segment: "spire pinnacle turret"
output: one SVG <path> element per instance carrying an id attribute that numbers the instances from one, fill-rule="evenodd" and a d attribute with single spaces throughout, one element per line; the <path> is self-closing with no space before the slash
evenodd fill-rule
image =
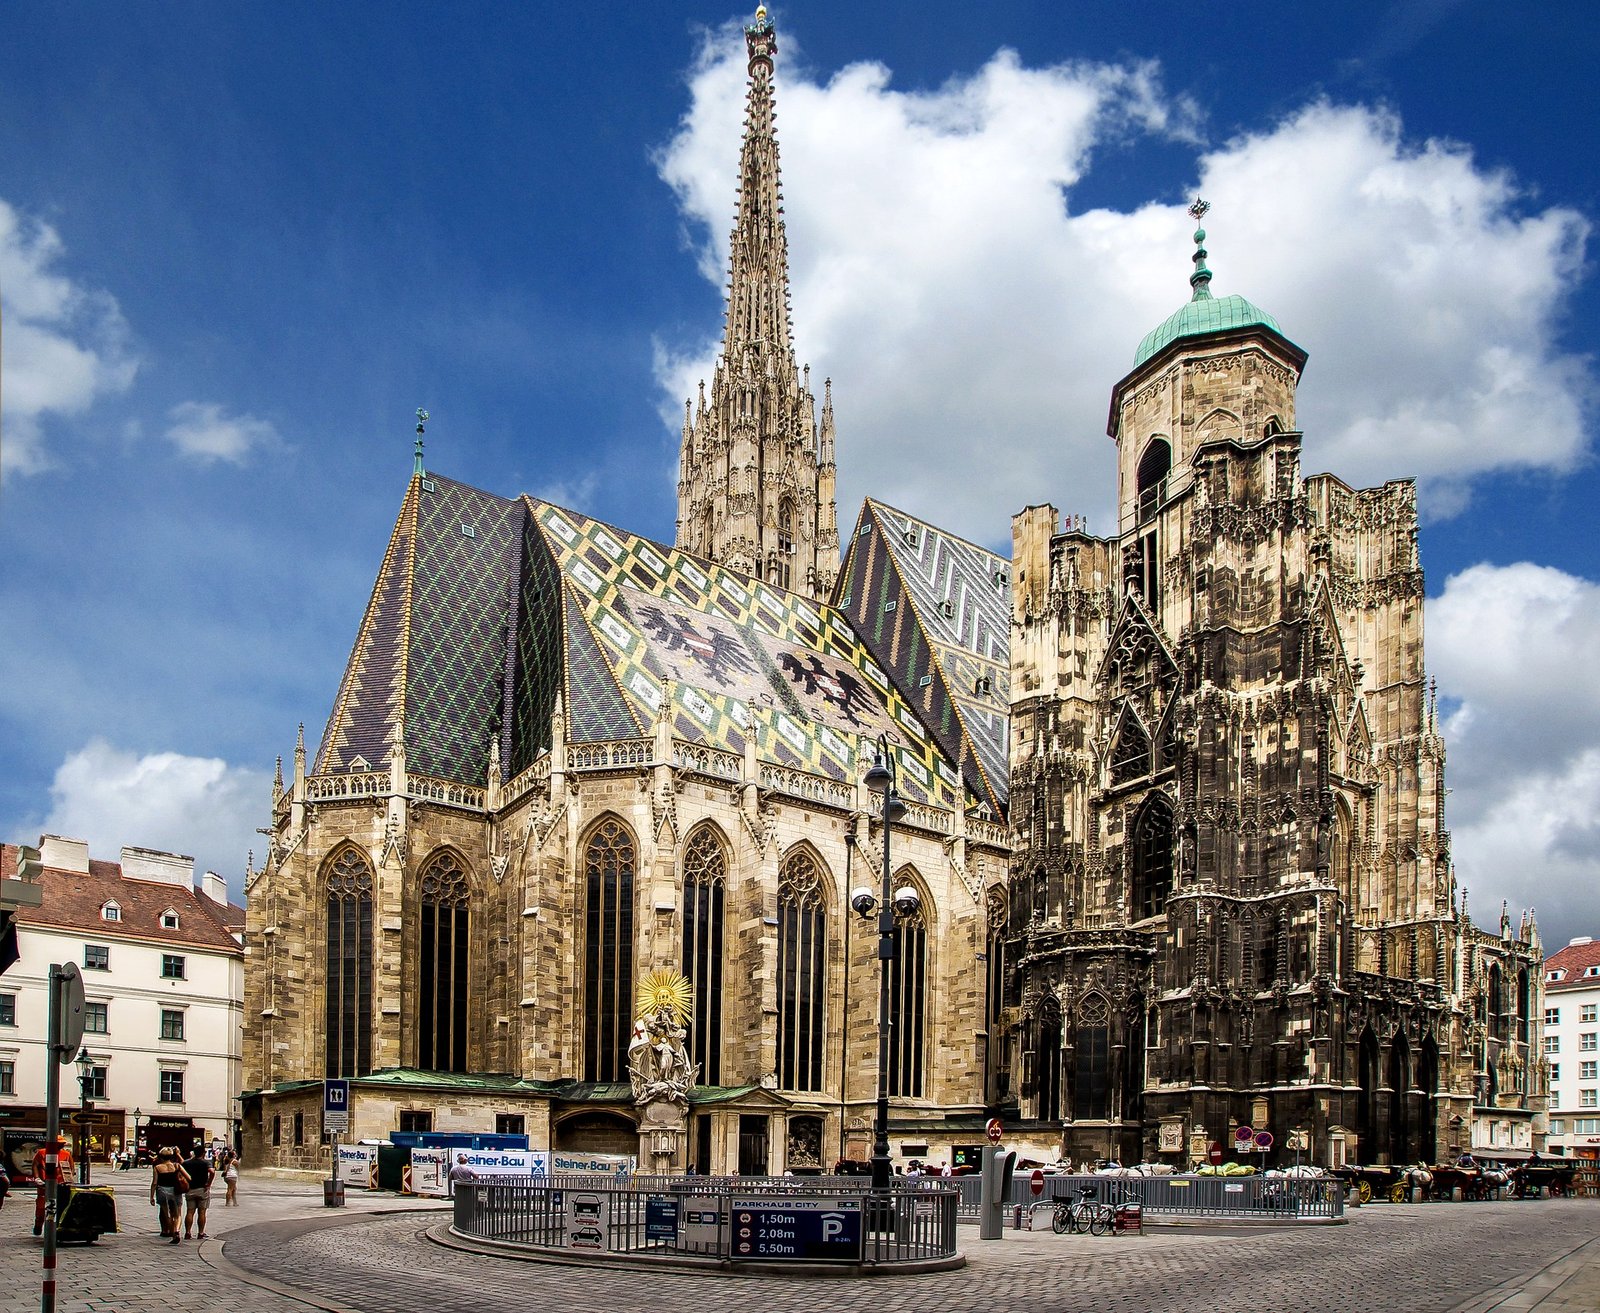
<path id="1" fill-rule="evenodd" d="M 1194 236 L 1196 250 L 1192 258 L 1195 268 L 1189 279 L 1192 289 L 1192 300 L 1196 301 L 1212 299 L 1212 294 L 1209 287 L 1212 275 L 1206 264 L 1207 252 L 1204 246 L 1206 234 L 1200 223 L 1210 207 L 1208 202 L 1197 198 L 1187 211 L 1195 219 L 1197 226 Z"/>
<path id="2" fill-rule="evenodd" d="M 779 46 L 772 21 L 763 5 L 745 30 L 748 84 L 735 219 L 729 241 L 730 266 L 723 342 L 707 396 L 702 382 L 698 407 L 687 407 L 680 466 L 677 545 L 782 588 L 806 591 L 819 601 L 829 596 L 838 568 L 831 405 L 824 408 L 822 433 L 808 376 L 796 362 L 791 328 L 789 274 L 773 88 L 774 60 Z"/>
<path id="3" fill-rule="evenodd" d="M 417 422 L 414 461 L 414 474 L 421 476 L 424 472 L 423 456 L 425 425 L 430 417 L 429 412 L 425 409 L 419 407 L 416 411 Z"/>

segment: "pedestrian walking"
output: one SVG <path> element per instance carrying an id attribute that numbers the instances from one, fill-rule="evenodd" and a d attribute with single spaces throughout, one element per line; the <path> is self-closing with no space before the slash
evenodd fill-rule
<path id="1" fill-rule="evenodd" d="M 169 1239 L 171 1244 L 179 1244 L 178 1222 L 183 1192 L 188 1189 L 189 1179 L 179 1160 L 175 1148 L 169 1146 L 161 1149 L 153 1165 L 150 1192 L 151 1203 L 158 1207 L 162 1236 Z"/>
<path id="2" fill-rule="evenodd" d="M 36 1237 L 42 1234 L 47 1198 L 47 1181 L 50 1170 L 47 1145 L 40 1143 L 33 1156 L 33 1174 L 37 1184 L 37 1192 L 33 1233 Z M 55 1140 L 56 1164 L 56 1178 L 58 1182 L 70 1182 L 73 1175 L 73 1159 L 64 1136 L 58 1135 Z"/>
<path id="3" fill-rule="evenodd" d="M 236 1195 L 239 1177 L 239 1161 L 237 1155 L 230 1150 L 225 1149 L 222 1155 L 221 1172 L 225 1187 L 224 1206 L 237 1206 L 237 1199 Z"/>
<path id="4" fill-rule="evenodd" d="M 214 1172 L 202 1145 L 197 1143 L 189 1159 L 182 1163 L 182 1168 L 189 1178 L 185 1191 L 184 1239 L 192 1238 L 193 1227 L 198 1223 L 198 1238 L 208 1238 L 206 1231 L 207 1212 L 209 1205 L 209 1189 Z"/>

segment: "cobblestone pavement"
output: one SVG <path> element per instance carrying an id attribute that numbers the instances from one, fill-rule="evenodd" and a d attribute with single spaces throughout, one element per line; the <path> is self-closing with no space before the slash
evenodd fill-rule
<path id="1" fill-rule="evenodd" d="M 1347 1226 L 1298 1230 L 1154 1228 L 1145 1237 L 1086 1237 L 1008 1231 L 1001 1242 L 981 1242 L 970 1226 L 960 1230 L 969 1265 L 960 1271 L 870 1280 L 735 1277 L 552 1265 L 480 1256 L 432 1244 L 425 1235 L 448 1220 L 435 1204 L 354 1193 L 342 1212 L 324 1210 L 315 1186 L 245 1180 L 238 1209 L 212 1209 L 211 1240 L 169 1246 L 160 1241 L 141 1181 L 121 1190 L 123 1234 L 61 1250 L 60 1313 L 304 1313 L 307 1306 L 353 1313 L 479 1313 L 493 1309 L 572 1312 L 575 1302 L 617 1313 L 687 1308 L 699 1313 L 806 1310 L 937 1313 L 996 1307 L 1035 1313 L 1122 1309 L 1153 1313 L 1268 1310 L 1272 1313 L 1522 1313 L 1575 1313 L 1600 1309 L 1600 1205 L 1588 1200 L 1371 1207 L 1353 1212 Z M 31 1201 L 19 1192 L 0 1216 L 0 1313 L 39 1309 L 40 1247 L 31 1235 Z"/>
<path id="2" fill-rule="evenodd" d="M 94 1246 L 64 1245 L 58 1249 L 58 1313 L 306 1313 L 307 1304 L 241 1282 L 233 1272 L 216 1266 L 221 1238 L 255 1225 L 295 1218 L 318 1219 L 379 1212 L 433 1210 L 411 1218 L 415 1224 L 446 1219 L 437 1204 L 386 1196 L 351 1196 L 352 1205 L 336 1214 L 322 1207 L 320 1187 L 313 1183 L 274 1181 L 246 1172 L 236 1207 L 220 1207 L 223 1191 L 216 1188 L 208 1218 L 209 1240 L 170 1245 L 159 1237 L 155 1209 L 148 1204 L 148 1173 L 96 1172 L 95 1184 L 111 1184 L 116 1190 L 120 1232 L 102 1237 Z M 0 1211 L 0 1313 L 37 1313 L 41 1306 L 42 1244 L 31 1233 L 34 1204 L 32 1191 L 17 1188 Z"/>
<path id="3" fill-rule="evenodd" d="M 973 1228 L 962 1228 L 962 1243 L 972 1261 L 961 1271 L 871 1280 L 754 1278 L 564 1266 L 492 1258 L 433 1246 L 424 1237 L 439 1217 L 390 1217 L 359 1225 L 313 1229 L 293 1223 L 251 1229 L 228 1241 L 226 1257 L 240 1267 L 316 1292 L 333 1307 L 411 1313 L 477 1313 L 494 1308 L 571 1311 L 576 1291 L 585 1305 L 626 1313 L 692 1308 L 698 1313 L 760 1309 L 937 1313 L 993 1307 L 1045 1311 L 1125 1309 L 1169 1313 L 1265 1309 L 1278 1313 L 1446 1313 L 1476 1299 L 1475 1310 L 1532 1308 L 1534 1300 L 1560 1289 L 1552 1268 L 1595 1237 L 1600 1209 L 1587 1200 L 1389 1207 L 1358 1210 L 1347 1226 L 1295 1230 L 1155 1228 L 1145 1237 L 1087 1237 L 1008 1232 L 1003 1242 L 980 1242 Z M 1570 1261 L 1579 1275 L 1600 1265 L 1599 1240 Z M 1544 1270 L 1543 1286 L 1528 1284 Z"/>

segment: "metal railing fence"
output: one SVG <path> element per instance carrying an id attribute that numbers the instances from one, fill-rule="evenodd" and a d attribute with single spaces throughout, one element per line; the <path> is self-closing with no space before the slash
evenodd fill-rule
<path id="1" fill-rule="evenodd" d="M 1080 1198 L 1080 1189 L 1094 1188 L 1096 1198 L 1113 1205 L 1140 1202 L 1147 1217 L 1160 1214 L 1228 1218 L 1342 1218 L 1346 1189 L 1338 1178 L 1182 1176 L 1138 1177 L 1054 1174 L 1045 1176 L 1043 1194 L 1033 1195 L 1027 1174 L 1018 1171 L 1013 1179 L 1009 1204 L 1027 1209 L 1036 1204 Z M 976 1221 L 981 1204 L 981 1177 L 971 1176 L 942 1181 L 960 1189 L 959 1217 L 964 1221 Z"/>
<path id="2" fill-rule="evenodd" d="M 595 1178 L 591 1177 L 509 1177 L 456 1184 L 453 1227 L 459 1234 L 503 1244 L 562 1251 L 637 1257 L 700 1257 L 728 1262 L 799 1261 L 892 1265 L 955 1257 L 958 1193 L 949 1180 L 895 1181 L 886 1197 L 875 1195 L 860 1176 L 819 1178 L 683 1177 Z"/>

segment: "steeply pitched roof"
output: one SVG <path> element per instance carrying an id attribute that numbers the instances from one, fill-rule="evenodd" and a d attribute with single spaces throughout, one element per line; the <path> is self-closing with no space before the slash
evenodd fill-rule
<path id="1" fill-rule="evenodd" d="M 242 950 L 219 918 L 227 913 L 194 888 L 160 882 L 123 878 L 120 863 L 90 859 L 88 873 L 46 868 L 40 883 L 42 905 L 18 909 L 17 918 L 20 924 L 84 932 L 99 940 L 130 940 L 240 954 Z M 15 878 L 17 849 L 15 845 L 0 845 L 0 878 Z M 119 908 L 119 920 L 104 921 L 101 910 L 111 901 Z M 178 928 L 162 927 L 161 918 L 170 909 L 178 914 Z"/>
<path id="2" fill-rule="evenodd" d="M 908 798 L 949 807 L 963 802 L 959 776 L 910 706 L 840 612 L 560 507 L 529 501 L 536 520 L 555 557 L 566 589 L 566 699 L 569 741 L 618 737 L 619 708 L 638 723 L 637 736 L 666 714 L 676 737 L 741 755 L 753 736 L 758 760 L 848 781 L 858 779 L 877 733 L 888 732 L 894 742 L 902 790 Z"/>
<path id="3" fill-rule="evenodd" d="M 953 759 L 959 761 L 969 788 L 996 811 L 1003 813 L 1008 795 L 1010 567 L 1005 558 L 885 504 L 867 499 L 849 543 L 837 591 L 841 608 Z"/>
<path id="4" fill-rule="evenodd" d="M 876 734 L 891 734 L 907 798 L 952 807 L 965 802 L 960 773 L 840 612 L 534 497 L 506 500 L 430 473 L 412 480 L 319 751 L 318 773 L 384 769 L 397 738 L 404 741 L 407 770 L 472 783 L 485 780 L 491 740 L 499 744 L 502 771 L 515 775 L 550 745 L 550 715 L 560 693 L 568 743 L 644 738 L 664 713 L 678 738 L 741 755 L 753 736 L 758 760 L 847 781 L 858 779 Z"/>

